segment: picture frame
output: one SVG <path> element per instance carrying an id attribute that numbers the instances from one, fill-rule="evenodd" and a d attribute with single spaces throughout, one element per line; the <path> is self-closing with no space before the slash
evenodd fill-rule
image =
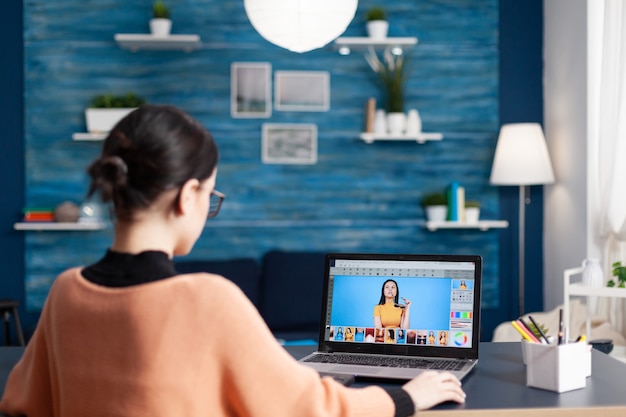
<path id="1" fill-rule="evenodd" d="M 329 111 L 330 107 L 330 74 L 326 71 L 275 71 L 274 101 L 275 110 L 288 111 L 306 111 L 317 112 Z"/>
<path id="2" fill-rule="evenodd" d="M 271 64 L 267 62 L 233 62 L 231 65 L 231 117 L 236 118 L 268 118 L 272 115 L 271 84 Z"/>
<path id="3" fill-rule="evenodd" d="M 262 128 L 262 162 L 266 164 L 315 164 L 317 161 L 317 124 L 311 124 L 263 123 Z"/>

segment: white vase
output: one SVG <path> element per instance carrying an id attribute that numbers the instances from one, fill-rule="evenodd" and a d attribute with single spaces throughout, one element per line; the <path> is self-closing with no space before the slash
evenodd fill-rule
<path id="1" fill-rule="evenodd" d="M 598 259 L 596 258 L 590 258 L 584 260 L 582 264 L 584 268 L 582 275 L 582 284 L 588 286 L 598 288 L 604 286 L 604 279 L 603 272 Z M 589 304 L 588 308 L 592 314 L 596 314 L 597 304 L 597 296 L 587 298 Z"/>
<path id="2" fill-rule="evenodd" d="M 387 126 L 389 134 L 394 135 L 401 135 L 405 132 L 406 126 L 406 114 L 399 112 L 391 112 L 387 114 Z"/>
<path id="3" fill-rule="evenodd" d="M 88 132 L 93 133 L 107 133 L 123 118 L 129 113 L 136 109 L 134 108 L 87 108 L 85 111 L 85 118 Z"/>
<path id="4" fill-rule="evenodd" d="M 445 205 L 434 205 L 430 206 L 426 206 L 425 208 L 427 220 L 430 221 L 441 222 L 446 221 L 447 217 L 448 207 Z"/>
<path id="5" fill-rule="evenodd" d="M 168 37 L 171 31 L 172 22 L 170 19 L 160 18 L 152 18 L 149 23 L 151 34 L 156 37 Z"/>
<path id="6" fill-rule="evenodd" d="M 410 109 L 407 115 L 406 127 L 406 131 L 407 135 L 417 135 L 421 133 L 422 129 L 422 122 L 419 114 L 416 109 Z"/>
<path id="7" fill-rule="evenodd" d="M 373 39 L 385 39 L 387 36 L 389 24 L 387 21 L 381 20 L 374 20 L 366 23 L 366 27 L 367 31 L 369 37 Z"/>
<path id="8" fill-rule="evenodd" d="M 383 135 L 387 133 L 387 120 L 385 111 L 381 109 L 377 110 L 376 109 L 374 120 L 374 133 L 376 134 Z"/>

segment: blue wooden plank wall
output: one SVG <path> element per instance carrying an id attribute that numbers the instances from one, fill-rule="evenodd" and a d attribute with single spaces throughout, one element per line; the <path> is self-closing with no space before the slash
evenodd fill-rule
<path id="1" fill-rule="evenodd" d="M 357 139 L 364 122 L 364 105 L 369 96 L 381 99 L 375 77 L 360 52 L 342 57 L 331 47 L 298 55 L 269 44 L 256 33 L 245 16 L 243 0 L 170 0 L 174 34 L 199 34 L 203 43 L 202 49 L 189 53 L 174 51 L 141 51 L 134 53 L 118 48 L 113 38 L 115 33 L 147 33 L 151 2 L 147 0 L 54 0 L 27 0 L 24 7 L 26 196 L 27 206 L 53 206 L 64 200 L 82 203 L 87 185 L 86 167 L 99 151 L 100 143 L 72 142 L 71 133 L 86 131 L 83 111 L 92 96 L 101 92 L 136 92 L 154 103 L 169 103 L 181 107 L 200 120 L 213 134 L 222 152 L 217 187 L 228 195 L 219 216 L 209 222 L 190 259 L 259 258 L 270 249 L 289 250 L 454 253 L 476 253 L 484 256 L 484 307 L 496 307 L 498 302 L 498 231 L 453 230 L 429 232 L 419 224 L 425 216 L 418 200 L 425 193 L 444 189 L 451 181 L 461 181 L 468 198 L 482 201 L 482 218 L 498 219 L 497 189 L 487 183 L 498 130 L 498 0 L 363 0 L 345 36 L 365 36 L 364 11 L 374 4 L 384 4 L 390 19 L 390 36 L 417 36 L 420 43 L 408 52 L 412 66 L 405 105 L 420 110 L 425 131 L 442 132 L 445 140 L 423 144 L 397 142 L 366 144 Z M 274 70 L 302 70 L 329 71 L 331 80 L 331 107 L 329 112 L 274 111 L 268 119 L 232 119 L 230 113 L 230 67 L 232 62 L 269 62 Z M 28 310 L 39 310 L 56 275 L 67 267 L 97 261 L 111 240 L 111 229 L 99 232 L 26 232 L 26 285 Z M 269 165 L 261 163 L 261 125 L 265 123 L 315 123 L 318 128 L 318 162 L 313 165 Z"/>

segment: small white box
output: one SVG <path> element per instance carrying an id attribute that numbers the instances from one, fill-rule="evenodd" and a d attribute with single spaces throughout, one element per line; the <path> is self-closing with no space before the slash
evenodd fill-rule
<path id="1" fill-rule="evenodd" d="M 591 355 L 590 346 L 585 343 L 571 343 L 560 345 L 553 345 L 523 342 L 522 347 L 527 366 L 527 386 L 553 391 L 560 393 L 586 387 L 586 377 L 591 375 Z"/>

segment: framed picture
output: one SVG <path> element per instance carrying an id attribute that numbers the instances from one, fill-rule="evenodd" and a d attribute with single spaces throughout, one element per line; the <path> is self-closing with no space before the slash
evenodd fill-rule
<path id="1" fill-rule="evenodd" d="M 317 161 L 317 125 L 313 124 L 279 124 L 265 123 L 262 127 L 262 162 L 268 164 L 315 164 Z"/>
<path id="2" fill-rule="evenodd" d="M 272 112 L 271 105 L 271 64 L 262 62 L 258 63 L 238 62 L 231 63 L 231 116 L 234 118 L 269 118 Z"/>
<path id="3" fill-rule="evenodd" d="M 275 107 L 278 110 L 295 111 L 328 111 L 330 108 L 330 74 L 325 71 L 275 71 Z"/>

